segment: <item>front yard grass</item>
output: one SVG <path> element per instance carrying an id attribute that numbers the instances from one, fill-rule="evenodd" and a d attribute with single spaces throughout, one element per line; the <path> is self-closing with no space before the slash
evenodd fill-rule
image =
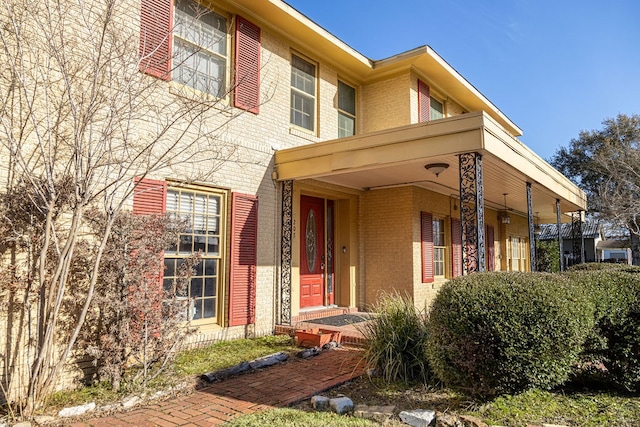
<path id="1" fill-rule="evenodd" d="M 328 412 L 307 412 L 303 410 L 290 408 L 280 408 L 272 410 L 242 416 L 231 420 L 226 425 L 230 427 L 248 427 L 269 426 L 267 425 L 282 427 L 323 427 L 327 426 L 338 427 L 366 427 L 379 426 L 381 423 L 349 416 L 343 416 Z"/>
<path id="2" fill-rule="evenodd" d="M 491 425 L 511 427 L 548 423 L 587 427 L 604 426 L 627 427 L 640 427 L 640 397 L 623 395 L 605 391 L 576 391 L 569 388 L 554 392 L 535 390 L 517 395 L 499 397 L 487 402 L 477 402 L 463 394 L 439 387 L 411 386 L 400 383 L 386 384 L 379 379 L 363 377 L 324 393 L 331 398 L 343 394 L 351 398 L 355 404 L 380 405 L 395 405 L 398 411 L 414 409 L 430 409 L 445 412 L 474 415 Z M 291 353 L 298 350 L 289 336 L 273 336 L 255 339 L 244 339 L 218 343 L 205 347 L 182 352 L 164 375 L 155 382 L 152 390 L 144 390 L 149 394 L 180 382 L 192 380 L 203 373 L 232 366 L 240 362 L 282 351 Z M 308 400 L 287 408 L 282 408 L 240 417 L 233 420 L 230 426 L 323 426 L 353 427 L 382 425 L 372 421 L 326 413 L 312 412 Z M 117 392 L 112 391 L 108 384 L 99 384 L 73 391 L 58 392 L 51 397 L 50 405 L 55 408 L 77 405 L 93 401 L 99 404 L 116 401 L 129 394 L 143 391 L 123 389 Z M 387 426 L 401 426 L 401 422 L 397 418 L 383 425 Z"/>
<path id="3" fill-rule="evenodd" d="M 627 396 L 603 392 L 552 392 L 533 390 L 514 396 L 505 396 L 497 398 L 478 409 L 474 414 L 489 424 L 505 426 L 521 426 L 534 423 L 538 424 L 545 423 L 560 424 L 572 426 L 595 427 L 607 426 L 624 427 L 635 427 L 640 426 L 640 399 L 636 396 Z"/>
<path id="4" fill-rule="evenodd" d="M 428 409 L 451 413 L 472 415 L 491 425 L 498 425 L 506 427 L 523 427 L 527 425 L 540 425 L 544 423 L 586 427 L 640 427 L 640 398 L 603 391 L 576 391 L 569 388 L 552 392 L 533 390 L 518 395 L 504 396 L 485 402 L 475 401 L 463 394 L 439 387 L 411 386 L 400 383 L 386 384 L 378 379 L 371 379 L 363 377 L 324 393 L 327 397 L 334 397 L 343 394 L 351 398 L 355 404 L 380 405 L 395 405 L 396 414 L 403 410 L 420 409 Z M 337 423 L 335 416 L 325 413 L 313 413 L 308 400 L 287 409 L 277 409 L 258 414 L 247 415 L 234 419 L 230 425 L 236 427 L 247 427 L 267 425 L 290 426 L 320 426 L 327 425 L 350 426 L 370 426 L 382 424 L 346 416 Z M 404 425 L 396 418 L 381 425 L 394 426 Z"/>
<path id="5" fill-rule="evenodd" d="M 287 335 L 277 335 L 253 339 L 241 339 L 230 341 L 219 342 L 209 346 L 185 351 L 178 354 L 173 365 L 173 372 L 180 376 L 198 375 L 233 366 L 243 361 L 250 361 L 257 358 L 283 351 L 289 353 L 299 350 L 294 344 L 293 339 Z"/>
<path id="6" fill-rule="evenodd" d="M 151 393 L 187 381 L 195 382 L 197 378 L 202 374 L 233 366 L 244 361 L 250 361 L 257 358 L 282 351 L 291 353 L 297 350 L 291 337 L 284 335 L 277 335 L 251 339 L 242 339 L 214 343 L 205 347 L 186 350 L 179 353 L 166 371 L 153 381 L 150 388 L 146 390 L 132 389 L 125 383 L 121 390 L 113 391 L 108 383 L 99 383 L 74 390 L 65 390 L 54 393 L 49 400 L 49 406 L 56 408 L 79 405 L 90 402 L 100 404 L 117 401 L 128 395 L 142 392 Z"/>

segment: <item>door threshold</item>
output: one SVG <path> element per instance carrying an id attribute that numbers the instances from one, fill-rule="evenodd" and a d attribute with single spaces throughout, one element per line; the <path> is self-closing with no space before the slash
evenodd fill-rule
<path id="1" fill-rule="evenodd" d="M 336 309 L 338 306 L 334 304 L 335 305 L 321 306 L 315 306 L 302 308 L 298 311 L 301 313 L 306 313 L 324 310 Z"/>

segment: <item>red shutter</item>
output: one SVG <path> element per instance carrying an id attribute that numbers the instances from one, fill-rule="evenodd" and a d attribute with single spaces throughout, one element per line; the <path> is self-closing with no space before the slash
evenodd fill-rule
<path id="1" fill-rule="evenodd" d="M 237 15 L 235 46 L 235 80 L 234 103 L 236 107 L 258 114 L 260 102 L 260 66 L 261 44 L 261 35 L 260 28 L 241 17 Z"/>
<path id="2" fill-rule="evenodd" d="M 173 15 L 173 0 L 141 0 L 140 19 L 140 44 L 139 48 L 140 62 L 139 67 L 142 72 L 159 78 L 165 80 L 170 80 L 171 53 L 172 39 Z"/>
<path id="3" fill-rule="evenodd" d="M 135 178 L 135 182 L 133 204 L 133 214 L 138 215 L 163 214 L 166 209 L 166 205 L 167 183 L 164 181 L 154 180 L 143 178 Z"/>
<path id="4" fill-rule="evenodd" d="M 433 232 L 432 213 L 421 212 L 421 230 L 422 252 L 422 283 L 429 283 L 434 281 L 434 265 L 433 263 L 434 257 Z"/>
<path id="5" fill-rule="evenodd" d="M 146 263 L 156 265 L 155 273 L 148 274 L 143 287 L 130 289 L 129 300 L 129 308 L 131 312 L 131 321 L 130 325 L 132 337 L 136 339 L 141 339 L 145 323 L 152 337 L 156 338 L 160 336 L 162 308 L 164 264 L 164 252 L 162 251 L 154 255 L 145 253 Z M 143 178 L 135 178 L 133 196 L 133 215 L 162 215 L 166 209 L 166 203 L 167 185 L 166 181 L 154 180 Z M 150 303 L 151 307 L 142 307 L 139 300 L 135 297 L 141 292 L 148 292 L 146 303 Z M 141 256 L 136 249 L 131 254 L 132 260 Z"/>
<path id="6" fill-rule="evenodd" d="M 452 276 L 457 277 L 462 275 L 463 266 L 463 262 L 461 226 L 460 220 L 455 218 L 451 218 L 451 228 L 452 250 Z"/>
<path id="7" fill-rule="evenodd" d="M 231 251 L 230 256 L 231 260 L 229 310 L 229 326 L 235 326 L 255 323 L 256 288 L 257 244 L 258 202 L 257 197 L 249 195 L 234 193 L 232 197 Z"/>
<path id="8" fill-rule="evenodd" d="M 430 91 L 429 86 L 420 80 L 418 80 L 418 106 L 419 122 L 426 122 L 430 121 Z"/>
<path id="9" fill-rule="evenodd" d="M 495 256 L 494 227 L 487 224 L 486 229 L 486 234 L 485 239 L 487 247 L 487 271 L 495 271 Z"/>

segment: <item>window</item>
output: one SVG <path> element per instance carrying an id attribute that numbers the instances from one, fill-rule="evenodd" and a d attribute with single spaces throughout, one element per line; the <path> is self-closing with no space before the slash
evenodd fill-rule
<path id="1" fill-rule="evenodd" d="M 486 225 L 485 228 L 486 255 L 486 267 L 487 271 L 495 271 L 495 232 L 494 227 L 490 225 Z"/>
<path id="2" fill-rule="evenodd" d="M 426 122 L 443 118 L 444 116 L 444 104 L 432 96 L 428 85 L 420 80 L 418 80 L 418 108 L 419 122 Z"/>
<path id="3" fill-rule="evenodd" d="M 447 275 L 451 273 L 448 252 L 453 249 L 447 246 L 445 224 L 445 219 L 434 218 L 432 213 L 425 212 L 421 212 L 420 221 L 421 237 L 422 283 L 432 283 L 436 279 L 444 279 Z M 454 224 L 452 223 L 451 233 L 455 232 Z M 452 256 L 455 261 L 456 257 L 455 251 Z M 457 230 L 459 235 L 460 226 L 458 226 Z M 451 239 L 455 242 L 454 235 Z M 461 261 L 461 252 L 459 259 Z M 461 248 L 460 244 L 457 248 Z"/>
<path id="4" fill-rule="evenodd" d="M 526 239 L 517 237 L 513 237 L 509 240 L 510 246 L 508 250 L 510 264 L 509 266 L 511 271 L 525 271 L 526 267 Z"/>
<path id="5" fill-rule="evenodd" d="M 197 266 L 188 286 L 187 295 L 193 302 L 190 308 L 189 318 L 194 320 L 203 319 L 218 321 L 218 309 L 222 283 L 220 276 L 221 269 L 224 265 L 222 261 L 222 253 L 224 246 L 224 232 L 223 227 L 225 196 L 224 192 L 214 192 L 196 191 L 188 189 L 172 189 L 167 189 L 166 212 L 175 217 L 188 221 L 189 229 L 184 233 L 180 235 L 178 241 L 165 251 L 165 260 L 164 283 L 165 290 L 172 291 L 179 268 L 186 258 L 199 251 L 203 257 Z"/>
<path id="6" fill-rule="evenodd" d="M 434 98 L 435 97 L 430 97 L 430 120 L 435 120 L 440 119 L 444 117 L 444 112 L 443 103 L 442 103 Z"/>
<path id="7" fill-rule="evenodd" d="M 339 138 L 355 135 L 355 88 L 352 87 L 340 81 L 338 83 L 338 125 L 339 131 L 338 136 Z"/>
<path id="8" fill-rule="evenodd" d="M 316 81 L 316 66 L 293 54 L 291 65 L 291 96 L 290 119 L 291 124 L 313 131 L 315 130 Z"/>
<path id="9" fill-rule="evenodd" d="M 444 220 L 440 219 L 434 219 L 432 227 L 433 229 L 434 258 L 434 277 L 445 277 L 445 272 L 446 262 L 445 255 L 446 251 L 445 234 L 445 229 Z"/>
<path id="10" fill-rule="evenodd" d="M 186 0 L 177 0 L 175 10 L 174 45 L 174 64 L 173 79 L 181 83 L 203 92 L 219 97 L 223 97 L 226 90 L 227 48 L 227 23 L 225 17 L 207 10 L 192 1 Z"/>

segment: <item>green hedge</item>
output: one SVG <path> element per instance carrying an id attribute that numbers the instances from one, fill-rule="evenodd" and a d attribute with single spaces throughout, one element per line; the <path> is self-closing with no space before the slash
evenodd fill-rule
<path id="1" fill-rule="evenodd" d="M 487 396 L 504 393 L 513 393 L 532 388 L 548 389 L 561 384 L 569 377 L 573 364 L 577 362 L 585 341 L 594 327 L 596 306 L 589 296 L 563 275 L 540 273 L 500 273 L 475 274 L 454 279 L 443 286 L 435 299 L 428 324 L 430 338 L 427 347 L 427 356 L 433 371 L 445 384 L 463 389 L 473 394 Z"/>
<path id="2" fill-rule="evenodd" d="M 582 264 L 577 264 L 572 266 L 568 268 L 568 272 L 587 271 L 619 271 L 632 273 L 636 272 L 640 272 L 640 266 L 635 266 L 626 264 L 604 263 L 586 263 Z"/>
<path id="3" fill-rule="evenodd" d="M 583 357 L 584 361 L 600 362 L 604 364 L 613 382 L 624 389 L 635 392 L 640 392 L 640 267 L 622 266 L 613 264 L 613 268 L 596 269 L 589 267 L 567 273 L 566 277 L 590 295 L 596 307 L 595 318 L 595 327 L 585 343 Z"/>

